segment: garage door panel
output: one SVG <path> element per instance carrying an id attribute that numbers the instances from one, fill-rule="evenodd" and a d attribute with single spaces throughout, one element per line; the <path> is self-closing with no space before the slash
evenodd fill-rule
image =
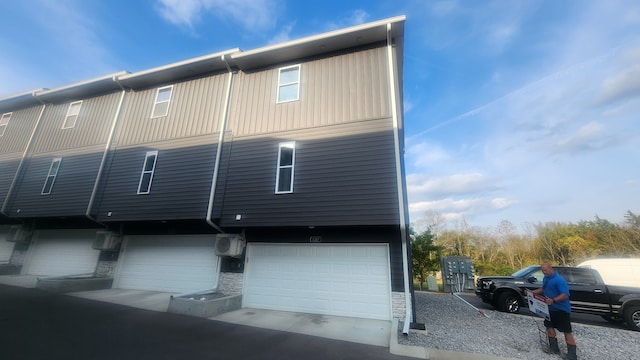
<path id="1" fill-rule="evenodd" d="M 390 286 L 388 258 L 388 247 L 384 245 L 352 245 L 250 244 L 244 299 L 244 306 L 278 310 L 306 312 L 390 320 Z"/>
<path id="2" fill-rule="evenodd" d="M 216 288 L 219 274 L 219 258 L 214 252 L 215 237 L 210 235 L 184 235 L 182 236 L 130 236 L 126 238 L 125 244 L 114 284 L 118 288 L 173 292 L 184 292 Z"/>
<path id="3" fill-rule="evenodd" d="M 94 238 L 96 233 L 95 230 L 40 230 L 34 237 L 34 241 L 30 246 L 25 268 L 23 274 L 50 276 L 75 275 L 80 274 L 93 273 L 96 267 L 100 252 L 92 248 Z"/>

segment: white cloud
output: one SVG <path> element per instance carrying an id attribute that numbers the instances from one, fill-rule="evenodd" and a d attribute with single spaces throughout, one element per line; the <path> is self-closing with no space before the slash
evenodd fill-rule
<path id="1" fill-rule="evenodd" d="M 464 194 L 481 192 L 494 190 L 498 187 L 496 183 L 482 174 L 478 173 L 468 173 L 464 174 L 456 174 L 444 176 L 431 176 L 427 174 L 411 174 L 407 175 L 407 185 L 408 191 L 414 198 L 437 197 L 448 196 L 454 194 Z"/>
<path id="2" fill-rule="evenodd" d="M 229 18 L 233 21 L 240 24 L 246 30 L 250 30 L 254 32 L 258 32 L 273 28 L 276 22 L 277 5 L 274 0 L 236 0 L 232 1 L 228 0 L 158 0 L 158 4 L 157 9 L 161 16 L 171 23 L 178 26 L 183 26 L 189 29 L 193 29 L 195 24 L 201 20 L 201 16 L 208 12 L 213 14 L 223 21 Z"/>
<path id="3" fill-rule="evenodd" d="M 286 25 L 282 27 L 282 29 L 273 37 L 267 42 L 270 44 L 275 44 L 287 42 L 291 40 L 290 38 L 290 34 L 295 26 L 296 22 L 292 22 L 292 23 Z"/>
<path id="4" fill-rule="evenodd" d="M 640 97 L 640 65 L 637 64 L 621 70 L 615 76 L 604 79 L 601 90 L 601 92 L 596 99 L 596 104 L 604 104 L 623 100 L 635 97 Z"/>
<path id="5" fill-rule="evenodd" d="M 443 216 L 447 221 L 451 221 L 466 218 L 470 218 L 483 213 L 504 210 L 516 202 L 510 199 L 502 198 L 476 197 L 459 199 L 449 197 L 432 201 L 422 201 L 409 204 L 410 218 L 412 222 L 419 222 L 419 219 L 430 213 L 436 213 Z"/>

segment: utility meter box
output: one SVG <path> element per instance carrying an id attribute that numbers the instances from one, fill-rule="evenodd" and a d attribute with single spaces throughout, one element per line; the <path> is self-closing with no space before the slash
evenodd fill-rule
<path id="1" fill-rule="evenodd" d="M 474 268 L 470 257 L 462 256 L 445 256 L 441 258 L 441 267 L 444 291 L 453 293 L 456 292 L 462 292 L 474 289 Z"/>

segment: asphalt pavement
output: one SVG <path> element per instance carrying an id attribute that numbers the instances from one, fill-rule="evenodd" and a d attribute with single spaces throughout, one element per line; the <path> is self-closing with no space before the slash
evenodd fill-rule
<path id="1" fill-rule="evenodd" d="M 388 348 L 240 325 L 162 312 L 152 311 L 47 292 L 42 290 L 0 285 L 0 357 L 4 359 L 63 359 L 67 360 L 134 359 L 303 359 L 307 360 L 334 359 L 411 359 L 390 354 Z"/>

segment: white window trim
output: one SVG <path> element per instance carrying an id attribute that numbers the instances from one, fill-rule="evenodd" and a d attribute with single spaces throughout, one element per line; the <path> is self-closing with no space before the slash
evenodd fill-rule
<path id="1" fill-rule="evenodd" d="M 284 142 L 279 144 L 278 151 L 275 188 L 275 194 L 284 194 L 293 193 L 294 186 L 295 172 L 295 164 L 296 150 L 295 141 L 290 142 Z M 290 189 L 286 191 L 279 191 L 280 175 L 280 170 L 286 168 L 291 168 Z M 287 165 L 281 166 L 280 162 L 283 148 L 289 148 L 293 150 L 292 156 L 292 160 L 291 165 Z"/>
<path id="2" fill-rule="evenodd" d="M 54 158 L 51 163 L 50 166 L 47 177 L 43 186 L 41 193 L 41 195 L 46 195 L 51 194 L 58 173 L 61 165 L 61 162 L 62 158 Z M 57 162 L 58 164 L 55 174 L 54 172 L 52 175 L 52 170 L 54 166 Z M 49 181 L 50 178 L 52 178 L 51 183 L 49 187 L 49 189 L 47 189 L 47 185 Z"/>
<path id="3" fill-rule="evenodd" d="M 137 194 L 149 194 L 151 187 L 154 175 L 158 154 L 158 150 L 154 151 L 150 151 L 146 152 L 145 160 L 144 160 L 138 186 Z M 143 182 L 144 174 L 150 174 L 149 182 L 148 187 L 146 191 L 142 191 L 141 187 Z M 151 170 L 145 171 L 145 167 L 147 163 L 147 161 L 150 156 L 154 156 L 153 166 Z"/>
<path id="4" fill-rule="evenodd" d="M 300 87 L 301 65 L 299 64 L 297 65 L 290 66 L 279 68 L 278 73 L 278 82 L 276 98 L 276 103 L 285 103 L 294 101 L 298 101 L 300 97 Z M 291 85 L 293 84 L 297 84 L 297 91 L 295 99 L 291 99 L 280 101 L 280 89 L 284 86 Z M 283 71 L 293 68 L 298 68 L 298 76 L 295 82 L 285 83 L 281 83 L 281 75 Z"/>
<path id="5" fill-rule="evenodd" d="M 170 104 L 173 94 L 173 85 L 162 87 L 156 89 L 156 93 L 154 103 L 152 110 L 151 117 L 152 118 L 164 117 L 168 115 Z M 169 95 L 169 99 L 165 101 L 158 101 L 158 97 L 161 91 L 166 89 L 170 89 Z M 167 103 L 167 106 L 164 114 L 161 114 L 155 115 L 156 111 L 156 107 L 162 103 Z"/>
<path id="6" fill-rule="evenodd" d="M 9 113 L 3 113 L 1 118 L 0 116 L 0 137 L 3 136 L 10 121 L 12 114 L 12 112 L 7 112 Z"/>
<path id="7" fill-rule="evenodd" d="M 82 101 L 77 101 L 69 104 L 68 110 L 63 123 L 62 129 L 67 129 L 74 128 L 77 122 L 82 105 Z M 71 127 L 70 125 L 69 127 L 68 122 L 69 118 L 73 116 L 75 116 L 75 119 Z M 71 113 L 72 109 L 75 105 L 79 105 L 76 113 Z"/>

